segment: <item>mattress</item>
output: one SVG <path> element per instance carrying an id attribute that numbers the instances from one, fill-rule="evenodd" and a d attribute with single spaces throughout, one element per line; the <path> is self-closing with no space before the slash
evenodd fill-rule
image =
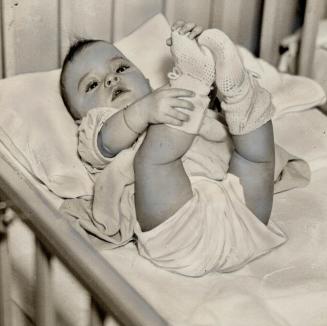
<path id="1" fill-rule="evenodd" d="M 103 255 L 122 275 L 172 325 L 218 325 L 227 326 L 250 325 L 263 325 L 322 326 L 327 324 L 327 189 L 327 118 L 318 108 L 303 112 L 291 113 L 274 122 L 274 127 L 276 142 L 292 153 L 307 160 L 312 170 L 312 180 L 307 187 L 284 192 L 275 196 L 272 215 L 272 219 L 277 222 L 289 237 L 288 243 L 271 253 L 249 264 L 237 272 L 223 274 L 212 273 L 200 278 L 191 278 L 170 273 L 155 267 L 150 262 L 139 256 L 133 243 L 115 250 L 101 250 Z M 10 229 L 10 249 L 12 253 L 13 271 L 13 285 L 12 300 L 30 322 L 33 318 L 33 285 L 35 281 L 34 274 L 34 242 L 33 235 L 21 221 L 17 218 Z M 59 325 L 88 325 L 89 297 L 80 285 L 56 259 L 53 263 L 53 288 Z M 49 199 L 56 207 L 61 203 L 49 193 Z M 40 191 L 46 191 L 45 187 L 40 186 Z M 113 325 L 112 319 L 106 325 Z M 25 321 L 21 319 L 20 324 L 24 325 Z"/>

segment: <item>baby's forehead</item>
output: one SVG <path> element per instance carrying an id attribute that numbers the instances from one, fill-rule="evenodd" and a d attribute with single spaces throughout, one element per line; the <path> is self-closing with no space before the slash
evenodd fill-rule
<path id="1" fill-rule="evenodd" d="M 73 61 L 77 65 L 82 65 L 85 67 L 92 65 L 101 64 L 108 64 L 117 58 L 126 58 L 114 45 L 106 42 L 100 41 L 99 42 L 95 42 L 87 46 L 80 51 Z"/>

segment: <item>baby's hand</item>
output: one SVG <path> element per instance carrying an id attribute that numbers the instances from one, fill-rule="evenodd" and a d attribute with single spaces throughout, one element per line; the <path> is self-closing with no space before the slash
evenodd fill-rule
<path id="1" fill-rule="evenodd" d="M 171 27 L 172 32 L 173 31 L 178 30 L 179 33 L 183 35 L 189 33 L 188 37 L 191 39 L 194 39 L 200 36 L 203 31 L 204 30 L 202 26 L 196 25 L 197 24 L 191 22 L 187 23 L 181 20 L 178 20 L 180 21 L 176 21 Z M 169 46 L 173 45 L 172 44 L 172 39 L 171 37 L 166 40 L 166 44 Z"/>
<path id="2" fill-rule="evenodd" d="M 175 108 L 180 108 L 190 111 L 194 109 L 193 103 L 185 99 L 181 99 L 180 97 L 190 97 L 195 96 L 193 92 L 188 90 L 176 88 L 160 88 L 139 100 L 133 104 L 139 106 L 140 110 L 148 124 L 170 124 L 180 126 L 189 119 L 189 115 L 178 110 Z"/>

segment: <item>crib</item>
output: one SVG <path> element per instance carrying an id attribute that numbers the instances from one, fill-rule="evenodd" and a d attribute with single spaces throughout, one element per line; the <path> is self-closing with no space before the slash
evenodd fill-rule
<path id="1" fill-rule="evenodd" d="M 327 2 L 323 0 L 290 1 L 268 0 L 235 1 L 219 0 L 191 1 L 163 0 L 148 1 L 144 0 L 73 1 L 39 1 L 1 0 L 0 5 L 1 10 L 0 43 L 0 76 L 4 78 L 24 73 L 49 70 L 59 68 L 69 45 L 71 35 L 78 35 L 104 39 L 112 42 L 120 39 L 132 31 L 149 18 L 158 13 L 163 13 L 170 23 L 178 19 L 195 22 L 205 27 L 215 27 L 223 30 L 231 37 L 233 41 L 244 46 L 271 64 L 276 66 L 279 60 L 281 39 L 302 26 L 300 49 L 297 68 L 297 74 L 311 77 L 319 19 L 323 18 L 327 10 Z M 59 325 L 55 312 L 52 285 L 52 262 L 55 256 L 82 285 L 90 295 L 89 325 L 153 325 L 166 325 L 170 323 L 118 272 L 116 268 L 80 236 L 47 201 L 29 179 L 15 168 L 6 155 L 0 152 L 0 191 L 1 195 L 0 210 L 0 326 L 17 325 L 14 321 L 11 294 L 12 273 L 8 239 L 13 219 L 21 219 L 33 233 L 35 238 L 35 271 L 36 283 L 33 320 L 23 325 L 35 324 L 41 326 Z M 327 317 L 320 322 L 324 326 L 327 322 Z"/>

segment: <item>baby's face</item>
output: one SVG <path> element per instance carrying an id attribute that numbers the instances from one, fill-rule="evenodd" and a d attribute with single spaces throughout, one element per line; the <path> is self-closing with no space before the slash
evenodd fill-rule
<path id="1" fill-rule="evenodd" d="M 81 51 L 67 66 L 65 73 L 65 87 L 68 98 L 71 105 L 71 110 L 75 117 L 79 119 L 85 116 L 89 110 L 95 107 L 113 107 L 121 109 L 141 98 L 150 92 L 150 86 L 147 80 L 139 69 L 128 60 L 119 50 L 109 43 L 99 41 L 88 46 Z"/>

